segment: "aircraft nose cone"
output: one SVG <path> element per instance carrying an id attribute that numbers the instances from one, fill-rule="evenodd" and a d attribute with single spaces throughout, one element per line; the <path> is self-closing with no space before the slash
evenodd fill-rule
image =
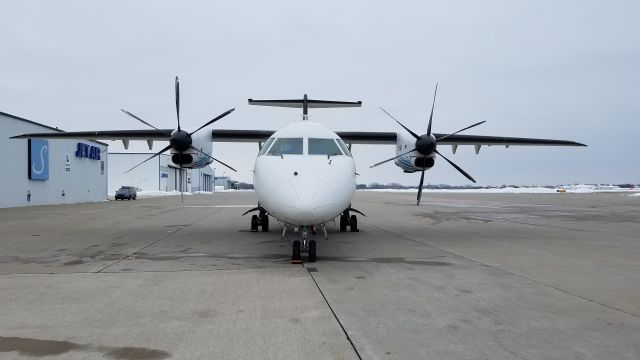
<path id="1" fill-rule="evenodd" d="M 291 187 L 297 198 L 297 204 L 295 212 L 292 216 L 302 223 L 307 223 L 311 224 L 317 220 L 318 211 L 324 207 L 330 206 L 332 202 L 331 191 L 328 184 L 322 178 L 312 177 L 305 177 L 305 179 L 297 179 L 295 176 L 291 181 Z"/>
<path id="2" fill-rule="evenodd" d="M 351 158 L 328 159 L 324 157 L 294 158 L 268 157 L 264 156 L 256 161 L 255 180 L 256 192 L 261 203 L 274 217 L 286 223 L 297 225 L 315 225 L 327 222 L 339 215 L 348 205 L 352 198 L 355 184 L 355 169 Z"/>

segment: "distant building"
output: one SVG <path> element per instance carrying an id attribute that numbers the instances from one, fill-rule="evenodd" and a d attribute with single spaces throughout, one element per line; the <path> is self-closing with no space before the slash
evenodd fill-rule
<path id="1" fill-rule="evenodd" d="M 216 189 L 222 189 L 226 190 L 231 189 L 237 189 L 238 183 L 238 181 L 233 180 L 229 177 L 227 176 L 223 176 L 221 177 L 215 177 L 215 183 Z"/>
<path id="2" fill-rule="evenodd" d="M 204 191 L 213 192 L 213 170 L 209 166 L 199 169 L 183 169 L 182 182 L 180 181 L 179 168 L 172 163 L 170 155 L 163 154 L 141 165 L 129 172 L 125 172 L 150 157 L 153 153 L 141 153 L 115 152 L 110 154 L 110 167 L 108 183 L 109 194 L 113 194 L 121 186 L 135 186 L 141 191 L 169 191 L 180 190 L 182 183 L 182 191 L 187 192 Z"/>
<path id="3" fill-rule="evenodd" d="M 9 137 L 26 133 L 47 132 L 62 132 L 61 130 L 9 114 L 0 112 L 0 152 L 4 158 L 0 195 L 0 207 L 11 207 L 102 201 L 107 200 L 108 145 L 97 141 L 61 139 L 9 139 Z"/>

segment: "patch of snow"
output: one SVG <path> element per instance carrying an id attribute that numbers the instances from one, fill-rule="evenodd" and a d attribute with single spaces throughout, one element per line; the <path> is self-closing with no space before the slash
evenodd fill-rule
<path id="1" fill-rule="evenodd" d="M 137 193 L 137 197 L 140 198 L 160 197 L 161 196 L 180 196 L 180 192 L 176 190 L 172 190 L 174 191 L 138 191 Z M 185 196 L 190 196 L 194 194 L 190 192 L 183 192 L 184 197 Z"/>
<path id="2" fill-rule="evenodd" d="M 137 198 L 147 198 L 167 196 L 180 196 L 180 192 L 176 190 L 172 191 L 137 191 Z M 227 190 L 221 189 L 214 192 L 199 191 L 193 192 L 184 192 L 183 195 L 185 196 L 200 195 L 212 195 L 218 192 L 240 192 L 255 191 L 253 190 L 237 190 L 229 189 Z M 116 193 L 109 193 L 108 196 L 109 199 L 114 199 Z"/>
<path id="3" fill-rule="evenodd" d="M 557 194 L 568 193 L 589 193 L 612 192 L 637 192 L 637 189 L 632 189 L 622 188 L 611 185 L 593 185 L 577 184 L 575 185 L 565 185 L 554 188 L 538 187 L 505 187 L 470 189 L 423 189 L 423 193 L 480 193 L 493 194 L 498 193 L 521 194 L 559 193 Z M 417 189 L 363 189 L 358 191 L 383 192 L 417 193 Z M 638 192 L 630 196 L 640 196 Z"/>

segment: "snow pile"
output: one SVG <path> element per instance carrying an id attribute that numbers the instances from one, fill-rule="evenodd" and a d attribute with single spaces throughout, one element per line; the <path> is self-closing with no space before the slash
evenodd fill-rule
<path id="1" fill-rule="evenodd" d="M 137 193 L 137 197 L 140 198 L 160 197 L 161 196 L 180 196 L 180 192 L 176 190 L 172 191 L 138 191 Z M 185 196 L 190 196 L 194 194 L 190 192 L 183 192 L 184 197 Z"/>
<path id="2" fill-rule="evenodd" d="M 137 191 L 137 198 L 147 198 L 167 196 L 180 196 L 180 192 L 176 190 L 171 191 Z M 241 192 L 254 191 L 252 190 L 235 190 L 231 189 L 225 190 L 216 190 L 216 192 L 199 191 L 191 192 L 183 192 L 183 196 L 202 195 L 211 195 L 217 192 Z M 109 193 L 108 196 L 109 199 L 115 199 L 115 193 Z"/>
<path id="3" fill-rule="evenodd" d="M 639 189 L 629 189 L 611 185 L 595 185 L 578 184 L 574 185 L 566 185 L 555 187 L 490 187 L 474 189 L 422 189 L 426 193 L 480 193 L 493 194 L 497 193 L 518 194 L 533 194 L 556 193 L 578 193 L 623 192 L 637 192 Z M 363 191 L 380 192 L 398 192 L 417 193 L 417 189 L 363 189 Z M 638 192 L 630 196 L 640 196 Z"/>

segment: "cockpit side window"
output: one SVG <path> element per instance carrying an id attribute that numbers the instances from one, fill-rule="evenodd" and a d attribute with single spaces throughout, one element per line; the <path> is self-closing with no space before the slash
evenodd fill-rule
<path id="1" fill-rule="evenodd" d="M 289 154 L 292 155 L 303 155 L 303 138 L 277 138 L 267 153 L 269 155 L 276 155 L 276 156 Z"/>
<path id="2" fill-rule="evenodd" d="M 330 156 L 339 155 L 344 155 L 336 143 L 334 139 L 308 138 L 308 155 L 326 155 Z"/>
<path id="3" fill-rule="evenodd" d="M 347 146 L 342 139 L 336 139 L 336 141 L 342 150 L 343 150 L 344 154 L 350 157 L 352 157 L 352 156 Z"/>
<path id="4" fill-rule="evenodd" d="M 269 138 L 263 145 L 258 155 L 258 156 L 263 155 L 266 153 L 270 146 L 273 142 L 276 139 L 274 138 Z"/>

